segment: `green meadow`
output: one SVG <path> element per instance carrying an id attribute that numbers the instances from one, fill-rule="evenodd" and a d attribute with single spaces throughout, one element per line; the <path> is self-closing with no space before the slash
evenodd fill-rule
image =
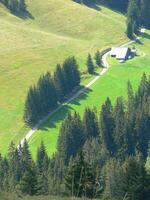
<path id="1" fill-rule="evenodd" d="M 121 64 L 113 58 L 109 58 L 109 63 L 111 67 L 109 69 L 106 74 L 93 85 L 90 90 L 81 95 L 76 99 L 67 105 L 63 107 L 60 111 L 54 114 L 32 137 L 29 142 L 31 150 L 34 156 L 37 148 L 42 140 L 43 140 L 46 146 L 49 155 L 52 155 L 56 150 L 57 140 L 59 132 L 59 129 L 63 120 L 68 112 L 75 112 L 73 111 L 79 112 L 82 116 L 84 111 L 86 107 L 96 107 L 99 111 L 102 105 L 108 96 L 109 96 L 113 104 L 117 96 L 122 96 L 126 99 L 127 91 L 127 81 L 130 80 L 135 90 L 136 90 L 141 77 L 144 72 L 150 75 L 150 54 L 149 50 L 150 44 L 150 31 L 146 31 L 143 38 L 139 43 L 133 44 L 137 49 L 139 56 L 138 56 L 131 60 L 129 60 L 125 63 Z"/>
<path id="2" fill-rule="evenodd" d="M 48 71 L 52 73 L 57 63 L 62 63 L 66 57 L 73 55 L 77 58 L 82 75 L 83 73 L 82 84 L 87 83 L 92 77 L 85 74 L 86 69 L 85 65 L 86 59 L 88 53 L 94 54 L 97 49 L 104 49 L 113 45 L 121 43 L 127 40 L 125 33 L 125 17 L 120 14 L 103 7 L 98 7 L 95 9 L 75 3 L 71 0 L 42 0 L 26 0 L 28 13 L 17 16 L 12 15 L 5 7 L 0 4 L 0 152 L 6 154 L 9 145 L 12 140 L 17 144 L 19 141 L 25 134 L 28 129 L 23 122 L 23 117 L 24 103 L 28 88 L 37 81 L 41 74 Z M 76 101 L 52 117 L 46 126 L 42 126 L 44 130 L 36 133 L 30 142 L 32 145 L 32 151 L 36 149 L 42 137 L 46 143 L 47 149 L 51 155 L 55 150 L 59 127 L 63 118 L 69 110 L 77 110 L 82 113 L 85 106 L 92 105 L 97 105 L 106 98 L 101 96 L 103 87 L 104 87 L 101 79 L 88 95 L 82 96 Z M 95 92 L 100 94 L 101 98 L 97 98 Z M 108 77 L 106 76 L 105 82 L 107 82 Z"/>

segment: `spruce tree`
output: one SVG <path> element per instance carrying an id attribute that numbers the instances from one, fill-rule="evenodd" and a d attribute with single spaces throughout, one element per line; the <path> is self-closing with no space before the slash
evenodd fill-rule
<path id="1" fill-rule="evenodd" d="M 61 65 L 58 64 L 56 67 L 56 69 L 54 73 L 54 83 L 56 90 L 57 97 L 60 102 L 62 102 L 65 98 L 65 84 L 64 75 L 62 70 Z"/>
<path id="2" fill-rule="evenodd" d="M 103 143 L 111 154 L 114 153 L 114 135 L 113 137 L 114 129 L 114 123 L 113 112 L 113 108 L 111 102 L 109 98 L 107 98 L 107 99 L 103 105 L 102 106 L 101 112 L 100 115 L 100 132 L 102 140 Z"/>
<path id="3" fill-rule="evenodd" d="M 148 0 L 141 0 L 141 19 L 142 25 L 143 25 L 148 28 L 150 28 L 150 1 Z"/>
<path id="4" fill-rule="evenodd" d="M 126 125 L 125 108 L 124 103 L 122 98 L 117 98 L 116 104 L 114 108 L 114 114 L 113 112 L 114 120 L 114 125 L 115 123 L 114 129 L 114 133 L 115 147 L 116 153 L 119 157 L 120 158 L 124 158 L 126 156 L 128 144 L 127 146 L 127 139 L 125 125 Z"/>
<path id="5" fill-rule="evenodd" d="M 70 114 L 68 114 L 68 115 L 64 121 L 64 122 L 61 127 L 59 136 L 58 141 L 58 145 L 57 150 L 58 148 L 58 153 L 60 157 L 64 162 L 66 164 L 68 163 L 71 156 L 74 157 L 75 157 L 80 148 L 83 146 L 85 138 L 84 138 L 82 122 L 81 121 L 79 114 L 75 113 L 73 116 Z"/>
<path id="6" fill-rule="evenodd" d="M 98 51 L 100 50 L 98 50 L 95 55 L 95 59 L 97 66 L 100 66 L 98 67 L 102 66 L 102 56 L 100 52 Z"/>
<path id="7" fill-rule="evenodd" d="M 86 163 L 84 159 L 84 155 L 82 150 L 69 168 L 65 178 L 65 184 L 69 191 L 72 196 L 80 197 L 84 197 L 93 198 L 95 194 L 94 188 L 95 182 L 95 177 L 91 167 L 88 163 Z"/>
<path id="8" fill-rule="evenodd" d="M 31 157 L 31 153 L 30 153 L 28 144 L 26 140 L 25 140 L 22 148 L 20 153 L 21 157 L 20 163 L 21 162 L 22 177 L 20 181 L 20 186 L 21 192 L 25 194 L 34 195 L 36 192 L 36 187 L 37 183 L 36 172 L 35 164 L 32 159 Z"/>
<path id="9" fill-rule="evenodd" d="M 93 74 L 94 72 L 94 64 L 92 58 L 90 54 L 88 54 L 87 61 L 87 70 L 89 74 Z"/>
<path id="10" fill-rule="evenodd" d="M 94 109 L 92 110 L 88 108 L 86 108 L 83 119 L 83 126 L 84 134 L 86 139 L 93 137 L 97 137 L 99 134 L 98 120 L 96 115 L 96 111 Z"/>
<path id="11" fill-rule="evenodd" d="M 136 0 L 129 0 L 129 3 L 127 15 L 127 36 L 132 39 L 133 37 L 134 32 L 136 35 L 138 32 L 138 31 L 140 24 L 139 15 L 140 11 L 136 3 Z"/>
<path id="12" fill-rule="evenodd" d="M 19 9 L 18 0 L 8 0 L 8 7 L 12 13 L 17 13 Z"/>
<path id="13" fill-rule="evenodd" d="M 26 6 L 27 8 L 25 0 L 19 0 L 19 6 L 18 4 L 19 10 L 20 11 L 21 11 L 25 12 L 26 10 Z"/>
<path id="14" fill-rule="evenodd" d="M 146 172 L 144 164 L 145 163 L 141 160 L 138 161 L 135 157 L 131 157 L 127 159 L 125 165 L 125 185 L 124 189 L 126 194 L 127 194 L 127 198 L 130 200 L 148 200 L 150 192 L 148 189 L 148 181 Z"/>
<path id="15" fill-rule="evenodd" d="M 41 108 L 40 102 L 39 95 L 38 91 L 35 86 L 34 87 L 30 87 L 28 92 L 27 95 L 25 102 L 24 116 L 24 120 L 26 124 L 31 125 L 35 124 L 38 120 L 40 118 Z"/>

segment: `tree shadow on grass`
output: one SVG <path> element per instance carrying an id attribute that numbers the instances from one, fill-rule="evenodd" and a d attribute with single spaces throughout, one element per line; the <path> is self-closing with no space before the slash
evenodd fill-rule
<path id="1" fill-rule="evenodd" d="M 150 34 L 149 34 L 145 32 L 143 35 L 144 38 L 149 39 L 150 39 Z"/>
<path id="2" fill-rule="evenodd" d="M 73 107 L 71 106 L 75 105 L 79 106 L 82 104 L 79 102 L 88 98 L 88 95 L 92 90 L 88 88 L 84 88 L 84 86 L 81 87 L 84 89 L 85 89 L 85 91 L 79 95 L 76 99 L 73 100 L 69 103 L 65 105 L 59 110 L 50 117 L 39 129 L 39 130 L 48 131 L 50 127 L 51 128 L 56 128 L 58 123 L 63 122 L 66 116 L 71 112 L 75 111 Z"/>
<path id="3" fill-rule="evenodd" d="M 13 14 L 18 17 L 24 20 L 30 19 L 34 20 L 34 16 L 27 10 L 26 11 L 14 13 Z"/>
<path id="4" fill-rule="evenodd" d="M 79 4 L 84 5 L 92 9 L 99 11 L 101 10 L 100 5 L 100 3 L 96 2 L 93 1 L 93 2 L 81 0 L 73 0 L 74 2 Z"/>

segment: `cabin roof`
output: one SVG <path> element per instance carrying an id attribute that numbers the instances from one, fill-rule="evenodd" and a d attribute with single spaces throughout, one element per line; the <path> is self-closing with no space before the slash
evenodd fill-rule
<path id="1" fill-rule="evenodd" d="M 113 47 L 111 50 L 110 55 L 112 56 L 116 56 L 117 59 L 126 59 L 127 54 L 129 49 L 128 47 Z"/>

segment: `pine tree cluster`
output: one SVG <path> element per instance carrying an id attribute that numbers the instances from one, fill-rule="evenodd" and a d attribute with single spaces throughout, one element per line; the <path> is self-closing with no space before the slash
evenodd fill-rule
<path id="1" fill-rule="evenodd" d="M 55 109 L 59 104 L 65 100 L 68 96 L 76 87 L 80 85 L 80 73 L 78 69 L 78 65 L 74 57 L 68 57 L 64 62 L 62 66 L 58 64 L 54 73 L 53 78 L 49 72 L 40 77 L 36 85 L 30 87 L 26 98 L 25 104 L 24 117 L 24 121 L 29 125 L 33 125 L 37 122 L 44 116 L 45 116 L 51 111 Z"/>
<path id="2" fill-rule="evenodd" d="M 13 13 L 25 12 L 26 10 L 26 4 L 25 0 L 0 0 L 0 3 L 2 3 Z"/>

